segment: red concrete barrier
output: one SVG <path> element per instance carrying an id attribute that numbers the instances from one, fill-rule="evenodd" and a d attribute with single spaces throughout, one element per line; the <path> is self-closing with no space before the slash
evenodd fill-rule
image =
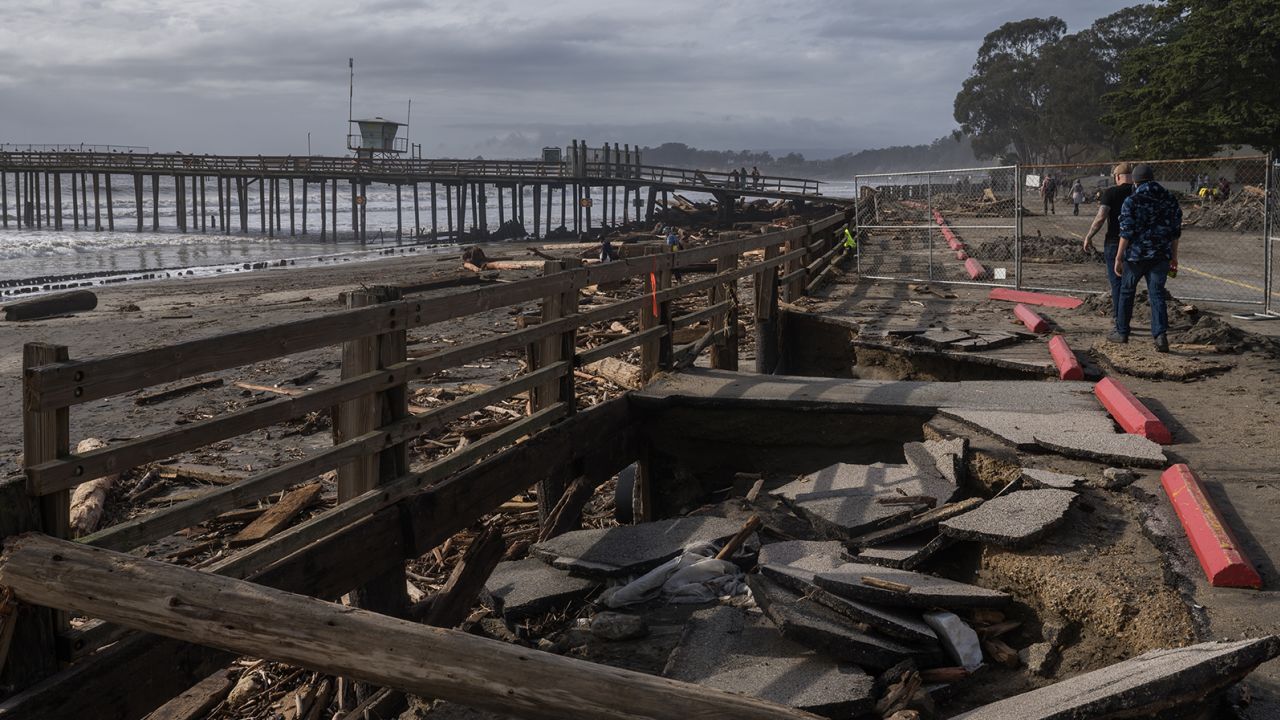
<path id="1" fill-rule="evenodd" d="M 1084 380 L 1083 369 L 1076 356 L 1062 336 L 1056 335 L 1049 342 L 1049 349 L 1052 357 L 1058 369 L 1060 380 Z"/>
<path id="2" fill-rule="evenodd" d="M 1112 378 L 1108 377 L 1095 384 L 1094 393 L 1111 415 L 1127 433 L 1140 435 L 1160 444 L 1171 444 L 1172 440 L 1170 432 L 1165 425 L 1126 388 Z"/>
<path id="3" fill-rule="evenodd" d="M 1073 309 L 1083 304 L 1083 300 L 1073 297 L 1053 295 L 1018 290 L 1007 288 L 993 288 L 989 294 L 989 299 L 1021 303 L 1025 304 L 1068 309 Z"/>
<path id="4" fill-rule="evenodd" d="M 965 260 L 965 268 L 970 278 L 976 280 L 986 275 L 987 271 L 983 265 L 975 259 L 971 257 Z"/>
<path id="5" fill-rule="evenodd" d="M 1185 463 L 1169 467 L 1162 475 L 1161 482 L 1183 526 L 1189 541 L 1211 585 L 1215 587 L 1261 588 L 1263 582 L 1256 570 L 1240 551 L 1238 543 L 1210 501 L 1198 477 Z"/>
<path id="6" fill-rule="evenodd" d="M 1033 332 L 1040 333 L 1047 332 L 1049 328 L 1048 322 L 1040 315 L 1030 308 L 1021 304 L 1014 306 L 1014 313 L 1023 323 L 1027 328 Z"/>

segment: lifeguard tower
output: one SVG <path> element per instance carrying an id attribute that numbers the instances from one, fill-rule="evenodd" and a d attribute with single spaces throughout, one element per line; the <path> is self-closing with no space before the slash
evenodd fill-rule
<path id="1" fill-rule="evenodd" d="M 349 133 L 347 137 L 347 148 L 361 158 L 390 157 L 407 152 L 408 148 L 407 138 L 397 137 L 398 130 L 407 124 L 376 117 L 369 119 L 350 120 L 359 128 L 359 133 Z"/>

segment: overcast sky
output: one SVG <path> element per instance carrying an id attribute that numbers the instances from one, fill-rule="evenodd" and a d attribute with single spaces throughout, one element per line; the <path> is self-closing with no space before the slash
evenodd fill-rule
<path id="1" fill-rule="evenodd" d="M 38 0 L 0 0 L 0 142 L 134 144 L 161 151 L 303 155 L 309 131 L 314 153 L 342 153 L 347 111 L 347 57 L 356 59 L 355 113 L 405 121 L 407 99 L 414 99 L 410 134 L 428 156 L 519 157 L 572 138 L 649 145 L 672 141 L 713 149 L 787 149 L 843 151 L 928 142 L 953 130 L 952 102 L 985 34 L 1005 21 L 1057 14 L 1074 30 L 1131 3 L 1112 0 L 1033 1 L 1029 0 L 451 0 Z"/>

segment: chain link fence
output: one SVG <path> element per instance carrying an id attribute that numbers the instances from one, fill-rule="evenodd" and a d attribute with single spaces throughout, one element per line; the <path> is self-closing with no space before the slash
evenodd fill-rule
<path id="1" fill-rule="evenodd" d="M 855 177 L 859 238 L 857 262 L 860 273 L 865 277 L 882 279 L 1011 285 L 1017 284 L 1018 242 L 1022 191 L 1015 166 L 867 175 Z"/>
<path id="2" fill-rule="evenodd" d="M 1103 257 L 1107 220 L 1088 244 L 1085 240 L 1099 212 L 1100 194 L 1114 183 L 1111 163 L 997 167 L 857 176 L 859 247 L 858 268 L 864 278 L 1008 285 L 1027 289 L 1072 292 L 1106 292 L 1109 286 Z M 1180 271 L 1167 285 L 1178 299 L 1261 305 L 1267 312 L 1279 307 L 1275 279 L 1280 276 L 1280 202 L 1275 201 L 1280 169 L 1264 156 L 1152 161 L 1156 180 L 1177 196 L 1183 209 L 1183 233 L 1179 248 Z"/>

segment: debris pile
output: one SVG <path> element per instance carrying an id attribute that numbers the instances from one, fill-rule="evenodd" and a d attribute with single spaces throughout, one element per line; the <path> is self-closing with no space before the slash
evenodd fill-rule
<path id="1" fill-rule="evenodd" d="M 1037 236 L 1023 236 L 1022 241 L 1022 261 L 1027 262 L 1054 263 L 1102 263 L 1102 255 L 1084 250 L 1081 241 L 1075 238 L 1056 236 Z M 1015 239 L 1011 237 L 1001 237 L 994 240 L 981 242 L 975 255 L 991 262 L 1012 261 L 1015 255 Z"/>
<path id="2" fill-rule="evenodd" d="M 1264 190 L 1256 186 L 1246 185 L 1222 202 L 1202 201 L 1184 210 L 1183 226 L 1206 230 L 1229 230 L 1242 233 L 1247 232 L 1259 232 L 1263 229 L 1266 211 Z"/>

